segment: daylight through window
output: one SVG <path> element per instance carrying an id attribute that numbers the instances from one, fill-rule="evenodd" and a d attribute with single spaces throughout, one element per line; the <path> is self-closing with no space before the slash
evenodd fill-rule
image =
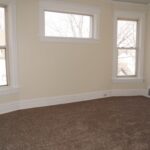
<path id="1" fill-rule="evenodd" d="M 5 12 L 5 8 L 4 7 L 0 7 L 0 86 L 4 86 L 7 85 L 7 81 L 6 68 L 6 25 L 5 21 L 6 23 L 5 19 L 6 21 L 5 16 L 6 16 Z"/>
<path id="2" fill-rule="evenodd" d="M 117 52 L 118 56 L 117 67 L 117 76 L 122 77 L 132 76 L 136 76 L 137 74 L 137 46 L 138 32 L 137 34 L 138 28 L 138 21 L 134 20 L 130 20 L 118 19 L 117 24 Z"/>
<path id="3" fill-rule="evenodd" d="M 44 13 L 45 19 L 45 36 L 48 37 L 55 37 L 78 38 L 92 38 L 93 36 L 93 24 L 92 22 L 93 18 L 92 16 L 77 14 L 69 13 L 53 12 L 49 11 L 45 11 Z"/>

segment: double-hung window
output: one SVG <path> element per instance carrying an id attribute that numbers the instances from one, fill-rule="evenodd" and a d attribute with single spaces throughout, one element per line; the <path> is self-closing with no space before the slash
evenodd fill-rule
<path id="1" fill-rule="evenodd" d="M 17 59 L 16 40 L 16 26 L 15 28 L 16 17 L 15 10 L 16 4 L 15 0 L 10 0 L 4 1 L 6 0 L 0 0 L 0 95 L 13 93 L 17 91 L 18 87 L 18 85 L 17 78 L 18 80 L 17 73 L 18 75 L 17 68 Z"/>
<path id="2" fill-rule="evenodd" d="M 114 34 L 114 58 L 113 69 L 114 67 L 113 74 L 113 80 L 116 81 L 125 81 L 142 80 L 143 76 L 143 63 L 144 39 L 144 14 L 140 13 L 126 12 L 116 12 L 115 15 L 115 22 L 114 27 L 115 25 Z"/>
<path id="3" fill-rule="evenodd" d="M 122 19 L 118 19 L 117 22 L 117 52 L 118 56 L 117 61 L 117 77 L 136 77 L 137 73 L 137 69 L 138 51 L 138 21 L 136 20 Z"/>

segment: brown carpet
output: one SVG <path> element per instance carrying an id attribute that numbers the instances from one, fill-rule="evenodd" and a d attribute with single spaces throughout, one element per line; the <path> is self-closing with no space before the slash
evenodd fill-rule
<path id="1" fill-rule="evenodd" d="M 140 97 L 116 97 L 112 98 L 108 98 L 100 100 L 96 100 L 71 104 L 40 108 L 18 111 L 11 113 L 0 115 L 0 150 L 150 150 L 150 101 L 148 98 Z"/>

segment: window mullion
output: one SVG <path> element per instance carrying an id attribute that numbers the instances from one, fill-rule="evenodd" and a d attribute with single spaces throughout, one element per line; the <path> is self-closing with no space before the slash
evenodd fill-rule
<path id="1" fill-rule="evenodd" d="M 6 46 L 0 46 L 0 49 L 6 49 Z"/>

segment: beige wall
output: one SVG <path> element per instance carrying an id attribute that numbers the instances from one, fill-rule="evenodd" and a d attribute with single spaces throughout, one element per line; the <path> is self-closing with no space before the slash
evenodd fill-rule
<path id="1" fill-rule="evenodd" d="M 149 29 L 150 25 L 150 5 L 148 6 L 149 8 L 147 14 L 147 37 L 146 52 L 145 63 L 146 77 L 147 87 L 150 87 L 150 41 L 149 43 L 150 39 L 150 27 Z"/>
<path id="2" fill-rule="evenodd" d="M 112 68 L 113 46 L 113 9 L 137 10 L 141 11 L 145 8 L 138 5 L 123 6 L 117 5 L 113 6 L 112 3 L 106 2 L 106 0 L 70 0 L 86 4 L 91 4 L 95 5 L 100 6 L 101 11 L 100 20 L 100 41 L 97 43 L 72 43 L 44 42 L 40 41 L 39 32 L 38 0 L 17 0 L 17 33 L 18 37 L 17 40 L 18 44 L 19 60 L 19 74 L 20 90 L 18 94 L 7 96 L 0 97 L 0 102 L 10 101 L 22 99 L 29 99 L 34 98 L 56 96 L 88 92 L 111 89 L 130 89 L 145 88 L 145 83 L 120 83 L 116 84 L 112 83 Z"/>

